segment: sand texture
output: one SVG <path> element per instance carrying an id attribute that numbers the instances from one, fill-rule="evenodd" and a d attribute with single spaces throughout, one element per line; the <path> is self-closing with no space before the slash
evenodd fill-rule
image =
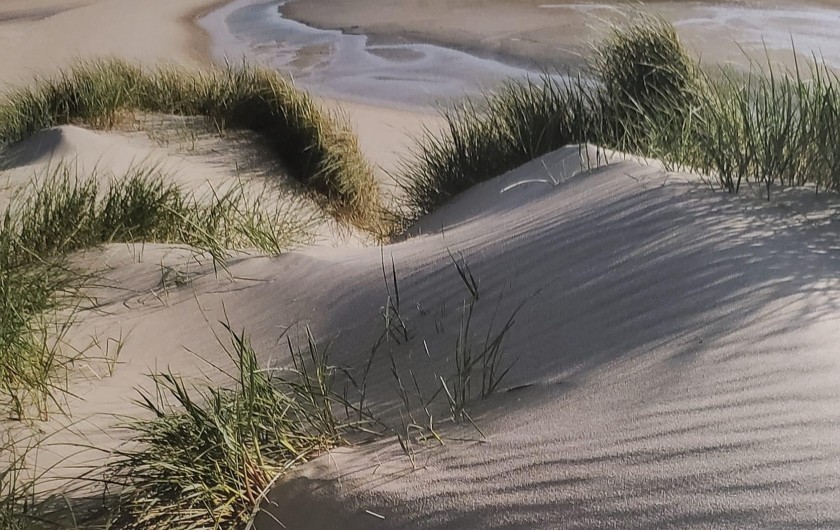
<path id="1" fill-rule="evenodd" d="M 121 441 L 111 415 L 136 413 L 130 388 L 149 385 L 144 374 L 169 368 L 188 377 L 220 377 L 209 365 L 231 365 L 211 332 L 223 318 L 249 334 L 263 362 L 276 366 L 290 362 L 278 338 L 308 325 L 321 343 L 331 343 L 331 362 L 350 370 L 361 370 L 382 327 L 381 310 L 387 297 L 381 261 L 394 259 L 410 340 L 394 346 L 393 354 L 406 377 L 412 371 L 426 397 L 436 390 L 436 376 L 453 374 L 452 357 L 467 294 L 448 253 L 462 254 L 477 280 L 481 296 L 470 339 L 480 345 L 490 325 L 497 326 L 525 300 L 506 345 L 514 366 L 499 392 L 468 407 L 485 438 L 468 425 L 451 425 L 443 401 L 432 406 L 445 446 L 416 444 L 412 461 L 391 438 L 334 451 L 305 466 L 277 486 L 270 512 L 288 528 L 832 528 L 840 522 L 838 429 L 840 285 L 836 281 L 838 251 L 832 242 L 834 208 L 805 192 L 780 196 L 768 205 L 755 197 L 715 195 L 700 179 L 665 172 L 658 165 L 612 157 L 609 166 L 596 167 L 600 153 L 566 148 L 471 190 L 418 225 L 421 235 L 381 248 L 315 248 L 272 258 L 243 256 L 231 262 L 228 275 L 216 275 L 207 260 L 163 248 L 110 247 L 108 267 L 95 312 L 83 313 L 71 339 L 78 345 L 115 334 L 125 341 L 113 374 L 85 378 L 73 384 L 74 432 L 105 448 Z M 373 363 L 369 400 L 386 421 L 398 422 L 400 402 L 389 362 L 384 357 Z M 547 174 L 564 182 L 515 185 Z M 186 281 L 167 285 L 165 271 L 178 271 Z M 268 515 L 256 527 L 281 528 Z"/>
<path id="2" fill-rule="evenodd" d="M 474 419 L 488 438 L 483 439 L 468 427 L 443 432 L 454 438 L 474 438 L 476 442 L 448 441 L 445 446 L 417 451 L 413 463 L 391 443 L 338 450 L 301 469 L 275 492 L 273 514 L 289 528 L 830 528 L 840 525 L 838 425 L 838 318 L 837 247 L 829 242 L 836 227 L 817 215 L 823 205 L 797 193 L 766 205 L 751 198 L 714 195 L 699 181 L 632 161 L 585 172 L 558 186 L 534 184 L 499 193 L 512 184 L 544 173 L 539 161 L 473 189 L 420 224 L 428 234 L 385 249 L 405 278 L 399 288 L 416 338 L 396 350 L 404 370 L 411 366 L 421 381 L 431 381 L 423 340 L 427 341 L 436 373 L 449 371 L 465 293 L 445 250 L 463 251 L 488 302 L 474 328 L 480 342 L 499 296 L 503 316 L 530 295 L 507 345 L 516 362 L 504 391 L 474 406 Z M 346 300 L 327 315 L 327 332 L 340 335 L 334 348 L 343 364 L 358 365 L 364 356 L 352 351 L 365 341 L 376 320 L 358 322 L 362 307 L 374 314 L 383 299 L 379 252 L 372 250 L 348 258 L 334 251 L 308 253 L 311 275 L 327 277 L 339 269 L 348 279 L 319 296 L 317 278 L 307 290 L 313 299 Z M 577 149 L 566 149 L 545 158 L 555 178 L 577 169 Z M 395 384 L 384 369 L 376 376 L 378 399 L 394 393 Z M 262 528 L 275 527 L 265 517 Z"/>
<path id="3" fill-rule="evenodd" d="M 380 246 L 322 217 L 314 221 L 310 238 L 280 257 L 237 252 L 222 271 L 206 255 L 169 245 L 110 245 L 75 255 L 73 263 L 96 272 L 97 280 L 65 341 L 71 348 L 91 354 L 70 373 L 66 410 L 37 425 L 48 437 L 37 463 L 59 482 L 104 463 L 128 435 L 119 426 L 139 413 L 136 389 L 151 388 L 150 373 L 173 371 L 192 381 L 226 382 L 218 370 L 231 368 L 222 321 L 247 334 L 264 365 L 287 367 L 291 364 L 285 338 L 301 339 L 308 327 L 319 344 L 329 347 L 331 364 L 357 374 L 370 362 L 368 406 L 386 424 L 398 428 L 408 417 L 429 425 L 420 397 L 437 396 L 427 408 L 440 441 L 413 439 L 404 452 L 393 435 L 355 441 L 297 468 L 276 484 L 255 529 L 601 529 L 840 528 L 840 256 L 837 197 L 803 189 L 775 192 L 767 202 L 758 188 L 733 196 L 713 190 L 705 178 L 667 171 L 658 163 L 586 146 L 565 147 L 469 190 L 418 222 L 401 240 Z M 206 0 L 12 1 L 0 3 L 0 86 L 19 83 L 83 57 L 115 55 L 152 64 L 161 59 L 192 64 L 209 60 L 206 37 L 188 21 L 217 2 Z M 291 184 L 250 139 L 203 134 L 172 118 L 141 116 L 114 131 L 93 131 L 72 125 L 48 129 L 1 153 L 0 207 L 16 199 L 14 193 L 64 162 L 80 173 L 117 176 L 145 163 L 159 168 L 184 187 L 200 192 L 241 179 L 249 186 Z M 548 14 L 526 21 L 508 18 L 511 2 L 422 2 L 426 20 L 400 2 L 308 0 L 287 5 L 287 14 L 330 27 L 317 10 L 360 30 L 398 34 L 448 42 L 456 27 L 470 42 L 516 29 L 540 41 L 554 23 Z M 477 349 L 514 314 L 514 324 L 504 342 L 504 366 L 513 366 L 494 394 L 466 404 L 474 423 L 452 421 L 439 382 L 454 375 L 454 353 L 459 336 Z M 441 123 L 430 115 L 361 105 L 343 105 L 386 190 L 412 136 Z M 371 348 L 383 332 L 383 314 L 397 278 L 404 335 L 371 359 Z M 474 275 L 478 297 L 469 331 L 462 331 L 469 293 L 455 263 Z M 566 41 L 523 42 L 501 52 L 537 58 L 546 44 L 567 52 Z M 405 409 L 396 375 L 411 383 L 410 408 Z M 444 26 L 435 18 L 444 8 L 452 16 Z M 477 9 L 484 14 L 474 25 L 464 22 Z"/>
<path id="4" fill-rule="evenodd" d="M 19 84 L 34 77 L 67 66 L 75 59 L 92 57 L 113 56 L 150 62 L 165 61 L 193 63 L 206 57 L 209 36 L 191 23 L 194 16 L 221 3 L 221 0 L 147 0 L 140 2 L 129 0 L 11 0 L 0 5 L 0 62 L 2 66 L 2 84 Z"/>
<path id="5" fill-rule="evenodd" d="M 316 27 L 369 35 L 372 43 L 424 42 L 458 48 L 483 57 L 496 58 L 528 68 L 557 68 L 562 71 L 579 68 L 591 53 L 592 43 L 598 41 L 611 27 L 643 14 L 656 14 L 672 22 L 679 30 L 687 45 L 711 64 L 732 62 L 746 68 L 753 59 L 763 63 L 767 53 L 773 61 L 792 66 L 794 56 L 789 52 L 792 36 L 802 59 L 809 59 L 812 53 L 825 56 L 832 66 L 840 66 L 840 59 L 833 45 L 837 0 L 814 0 L 802 2 L 779 0 L 741 0 L 719 2 L 665 1 L 636 2 L 627 1 L 584 2 L 569 0 L 482 0 L 405 2 L 400 0 L 295 0 L 283 5 L 282 12 L 288 17 Z"/>

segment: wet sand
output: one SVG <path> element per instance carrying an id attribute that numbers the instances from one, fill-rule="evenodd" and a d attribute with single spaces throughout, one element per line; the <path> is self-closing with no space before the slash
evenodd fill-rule
<path id="1" fill-rule="evenodd" d="M 488 57 L 480 57 L 454 48 L 421 42 L 386 40 L 343 31 L 318 29 L 283 16 L 276 1 L 236 0 L 200 19 L 200 23 L 214 38 L 214 55 L 217 60 L 238 60 L 242 57 L 278 68 L 291 74 L 299 85 L 322 96 L 377 105 L 418 108 L 431 106 L 441 99 L 457 98 L 481 88 L 491 87 L 506 79 L 534 75 L 534 70 Z"/>
<path id="2" fill-rule="evenodd" d="M 560 0 L 482 0 L 405 2 L 397 0 L 289 0 L 235 0 L 200 19 L 200 23 L 213 38 L 213 55 L 216 60 L 255 60 L 290 73 L 299 85 L 324 97 L 418 110 L 494 87 L 506 79 L 580 70 L 595 44 L 612 27 L 644 14 L 656 14 L 674 23 L 687 45 L 707 64 L 733 64 L 746 69 L 753 63 L 794 65 L 793 45 L 799 54 L 799 61 L 820 55 L 830 67 L 840 68 L 840 48 L 834 46 L 836 28 L 840 22 L 840 2 L 797 4 L 775 0 L 760 2 L 655 2 L 644 4 L 625 2 L 567 2 Z"/>
<path id="3" fill-rule="evenodd" d="M 446 0 L 429 0 L 421 2 L 405 2 L 401 0 L 294 0 L 281 7 L 283 15 L 311 26 L 367 35 L 375 42 L 420 42 L 437 44 L 463 50 L 482 57 L 492 57 L 528 67 L 566 68 L 579 65 L 592 45 L 612 24 L 624 21 L 638 13 L 658 13 L 678 27 L 689 46 L 709 62 L 747 63 L 738 43 L 752 56 L 763 57 L 765 44 L 774 60 L 788 62 L 792 38 L 801 54 L 808 56 L 814 51 L 823 54 L 829 64 L 840 67 L 840 51 L 833 41 L 840 19 L 839 2 L 835 0 L 800 2 L 776 0 L 721 2 L 670 1 L 666 2 L 575 2 L 560 0 L 463 0 L 456 3 Z"/>

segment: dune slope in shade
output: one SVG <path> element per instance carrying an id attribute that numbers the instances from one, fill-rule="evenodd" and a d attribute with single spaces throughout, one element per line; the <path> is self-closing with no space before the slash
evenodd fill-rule
<path id="1" fill-rule="evenodd" d="M 290 528 L 831 528 L 840 526 L 840 406 L 840 321 L 836 217 L 808 193 L 783 196 L 771 203 L 713 193 L 696 180 L 632 161 L 618 161 L 555 186 L 535 183 L 500 191 L 524 179 L 544 178 L 546 168 L 557 178 L 571 174 L 578 151 L 566 148 L 518 170 L 469 190 L 446 208 L 421 221 L 421 230 L 434 232 L 385 249 L 408 277 L 400 286 L 404 306 L 419 305 L 434 313 L 433 301 L 454 309 L 463 296 L 444 249 L 463 250 L 486 296 L 494 300 L 506 288 L 501 314 L 507 315 L 521 295 L 543 288 L 522 311 L 508 347 L 521 357 L 506 385 L 527 388 L 501 393 L 473 406 L 473 414 L 490 443 L 454 442 L 416 455 L 417 470 L 394 445 L 377 444 L 336 451 L 301 469 L 273 492 L 271 514 Z M 355 366 L 363 359 L 340 354 L 364 338 L 363 324 L 352 319 L 364 306 L 365 292 L 382 289 L 379 251 L 352 257 L 313 251 L 319 262 L 310 275 L 327 277 L 351 269 L 358 273 L 314 298 L 336 300 L 326 329 L 342 329 L 336 347 L 339 363 Z M 398 358 L 411 359 L 420 381 L 429 381 L 419 338 L 427 339 L 439 372 L 451 353 L 459 318 L 453 309 L 446 317 L 407 315 L 419 337 L 398 349 Z M 372 393 L 384 400 L 393 384 L 384 370 L 372 377 L 380 386 Z M 431 321 L 437 318 L 450 333 L 437 334 Z M 278 527 L 267 515 L 257 527 Z M 474 329 L 486 329 L 489 311 Z"/>
<path id="2" fill-rule="evenodd" d="M 209 328 L 223 336 L 220 319 L 247 333 L 265 366 L 291 365 L 282 335 L 298 336 L 305 324 L 331 353 L 331 363 L 359 375 L 383 327 L 381 314 L 387 295 L 383 278 L 383 258 L 389 274 L 392 256 L 399 281 L 402 315 L 412 339 L 392 346 L 397 368 L 407 380 L 410 368 L 426 397 L 440 387 L 435 374 L 450 376 L 466 292 L 449 255 L 465 256 L 482 296 L 472 326 L 475 341 L 482 341 L 498 305 L 495 329 L 527 298 L 506 343 L 509 359 L 520 358 L 498 392 L 468 408 L 487 438 L 480 443 L 474 429 L 446 424 L 447 404 L 440 399 L 431 407 L 447 445 L 416 449 L 415 469 L 393 438 L 334 451 L 300 468 L 276 486 L 256 528 L 350 528 L 831 528 L 840 524 L 840 357 L 840 253 L 836 241 L 838 202 L 803 190 L 775 194 L 772 202 L 714 192 L 695 177 L 665 172 L 657 162 L 644 163 L 591 148 L 567 147 L 471 189 L 419 223 L 410 239 L 380 248 L 313 248 L 276 257 L 242 256 L 232 260 L 225 274 L 215 274 L 211 264 L 160 246 L 107 248 L 108 266 L 95 293 L 96 310 L 82 313 L 67 340 L 77 348 L 115 336 L 123 342 L 112 372 L 74 380 L 70 387 L 73 429 L 56 433 L 49 450 L 61 464 L 53 473 L 65 477 L 73 465 L 97 467 L 128 433 L 112 428 L 120 418 L 137 416 L 134 388 L 149 386 L 148 373 L 171 370 L 190 379 L 231 365 Z M 400 402 L 387 353 L 372 362 L 366 399 L 375 414 L 391 425 L 399 425 Z M 107 452 L 77 452 L 80 441 Z"/>

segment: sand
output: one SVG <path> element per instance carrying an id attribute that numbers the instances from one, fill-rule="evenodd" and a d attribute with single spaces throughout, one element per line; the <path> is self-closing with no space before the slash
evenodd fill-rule
<path id="1" fill-rule="evenodd" d="M 188 376 L 223 380 L 200 359 L 228 368 L 229 362 L 212 333 L 226 314 L 235 328 L 246 330 L 265 364 L 289 363 L 278 338 L 290 328 L 294 335 L 308 325 L 319 340 L 331 344 L 331 363 L 359 372 L 382 326 L 380 312 L 386 298 L 380 259 L 395 260 L 411 340 L 392 349 L 405 378 L 411 369 L 426 397 L 436 389 L 435 374 L 449 375 L 466 293 L 447 252 L 462 252 L 478 282 L 482 301 L 473 322 L 473 342 L 482 342 L 497 306 L 502 320 L 527 298 L 506 346 L 515 365 L 498 393 L 468 407 L 482 432 L 449 423 L 444 402 L 431 407 L 445 445 L 414 446 L 413 462 L 391 438 L 332 452 L 300 468 L 274 489 L 270 512 L 288 528 L 797 528 L 831 528 L 840 522 L 838 424 L 840 318 L 836 244 L 832 243 L 838 204 L 816 199 L 806 190 L 780 195 L 768 204 L 748 194 L 735 198 L 711 192 L 699 178 L 665 172 L 659 165 L 615 158 L 609 166 L 590 169 L 576 148 L 567 148 L 469 191 L 416 226 L 419 236 L 382 248 L 313 248 L 274 258 L 242 256 L 230 264 L 230 276 L 216 276 L 208 262 L 163 248 L 132 249 L 112 246 L 106 280 L 122 287 L 97 293 L 99 312 L 85 316 L 73 335 L 78 344 L 115 335 L 125 341 L 114 371 L 74 383 L 75 431 L 104 448 L 113 446 L 124 433 L 110 429 L 110 412 L 136 413 L 124 389 L 149 384 L 144 373 L 166 367 Z M 385 421 L 398 425 L 399 399 L 387 357 L 378 359 L 370 376 L 369 401 Z M 190 281 L 179 287 L 164 287 L 163 269 L 179 269 Z M 547 173 L 563 183 L 512 185 Z M 256 528 L 280 528 L 267 515 Z"/>
<path id="2" fill-rule="evenodd" d="M 417 451 L 413 463 L 391 442 L 336 451 L 303 468 L 275 491 L 272 514 L 291 528 L 833 528 L 840 522 L 837 379 L 840 374 L 838 318 L 837 246 L 826 244 L 837 224 L 817 215 L 827 204 L 797 192 L 766 205 L 755 198 L 714 195 L 696 178 L 664 172 L 660 167 L 628 160 L 579 174 L 556 187 L 541 183 L 501 191 L 545 171 L 539 161 L 475 188 L 420 223 L 425 235 L 385 249 L 406 277 L 400 287 L 405 307 L 423 306 L 427 317 L 412 309 L 405 316 L 417 334 L 411 342 L 394 350 L 405 371 L 410 363 L 421 382 L 433 387 L 422 341 L 427 340 L 436 373 L 452 373 L 451 358 L 460 318 L 456 308 L 466 295 L 445 250 L 464 251 L 488 301 L 474 332 L 481 341 L 496 299 L 504 292 L 501 315 L 508 315 L 522 298 L 540 289 L 526 304 L 507 346 L 517 360 L 503 392 L 473 406 L 473 416 L 486 438 L 467 427 L 444 431 L 444 437 L 475 439 Z M 345 263 L 337 254 L 311 253 L 323 269 L 347 271 L 352 283 L 354 315 L 367 306 L 372 314 L 384 296 L 377 251 Z M 354 367 L 362 360 L 352 347 L 367 340 L 376 320 L 358 323 L 339 305 L 325 331 L 339 334 L 340 361 Z M 546 166 L 555 177 L 570 177 L 578 168 L 577 148 L 545 156 Z M 377 398 L 396 403 L 395 383 L 384 368 L 377 373 Z M 344 299 L 345 290 L 332 289 L 320 297 Z"/>
<path id="3" fill-rule="evenodd" d="M 0 8 L 0 62 L 2 69 L 0 80 L 3 84 L 17 84 L 37 75 L 69 65 L 76 58 L 113 55 L 141 61 L 155 62 L 160 60 L 193 63 L 206 57 L 207 35 L 191 23 L 192 19 L 206 10 L 222 3 L 222 0 L 182 0 L 175 2 L 164 0 L 148 0 L 141 2 L 130 0 L 14 0 L 3 2 Z"/>
<path id="4" fill-rule="evenodd" d="M 480 295 L 469 339 L 478 345 L 524 302 L 505 346 L 513 367 L 496 393 L 467 407 L 479 429 L 447 421 L 447 405 L 439 399 L 431 408 L 443 444 L 414 444 L 409 457 L 392 436 L 335 450 L 297 469 L 276 486 L 255 528 L 337 529 L 400 528 L 836 528 L 840 523 L 840 356 L 840 292 L 837 232 L 838 200 L 804 189 L 776 193 L 768 203 L 750 189 L 735 197 L 712 191 L 705 179 L 666 171 L 660 164 L 588 147 L 567 147 L 471 189 L 418 223 L 404 240 L 380 248 L 349 238 L 272 257 L 250 253 L 234 255 L 225 273 L 188 249 L 159 245 L 114 245 L 75 256 L 76 263 L 99 271 L 98 287 L 89 293 L 96 307 L 82 312 L 66 339 L 69 345 L 92 355 L 71 374 L 68 417 L 57 415 L 37 427 L 56 434 L 38 459 L 59 480 L 80 472 L 76 465 L 99 466 L 127 435 L 115 426 L 138 413 L 135 388 L 149 387 L 148 373 L 170 369 L 187 377 L 225 382 L 209 365 L 231 366 L 214 332 L 222 334 L 221 319 L 246 332 L 264 363 L 286 365 L 291 361 L 279 338 L 309 326 L 320 344 L 331 344 L 332 363 L 350 370 L 361 371 L 382 328 L 381 312 L 387 296 L 381 263 L 393 259 L 400 285 L 402 316 L 413 338 L 392 347 L 400 374 L 413 373 L 426 397 L 438 389 L 437 375 L 450 376 L 466 293 L 450 255 L 463 256 L 477 280 Z M 209 2 L 55 2 L 5 2 L 0 9 L 0 40 L 27 33 L 44 39 L 1 54 L 0 83 L 14 83 L 64 64 L 73 57 L 109 52 L 142 61 L 206 62 L 208 55 L 186 20 Z M 13 189 L 60 157 L 118 172 L 143 157 L 154 157 L 187 186 L 222 181 L 240 151 L 224 151 L 221 161 L 178 141 L 161 142 L 145 133 L 96 132 L 70 126 L 47 130 L 15 148 L 14 167 L 2 174 Z M 427 115 L 362 106 L 346 107 L 367 155 L 379 166 L 383 183 L 405 152 L 406 138 L 431 122 Z M 383 421 L 399 426 L 401 402 L 385 356 L 374 361 L 368 400 Z M 98 448 L 79 451 L 78 441 Z"/>
<path id="5" fill-rule="evenodd" d="M 212 57 L 209 35 L 195 21 L 209 11 L 224 4 L 223 0 L 150 1 L 97 0 L 79 1 L 58 0 L 16 1 L 0 4 L 0 89 L 7 89 L 24 84 L 85 59 L 116 56 L 144 64 L 176 63 L 194 67 L 209 63 Z M 0 207 L 23 185 L 53 173 L 60 164 L 77 174 L 96 173 L 103 181 L 142 168 L 156 167 L 190 190 L 201 193 L 229 182 L 232 175 L 253 180 L 256 187 L 288 180 L 264 150 L 255 149 L 250 138 L 230 138 L 223 142 L 204 128 L 195 129 L 195 120 L 170 120 L 157 116 L 137 116 L 121 125 L 119 131 L 87 131 L 71 125 L 46 131 L 3 154 L 0 179 Z M 440 121 L 433 111 L 409 112 L 318 98 L 326 110 L 343 114 L 360 134 L 363 150 L 373 164 L 381 184 L 386 191 L 394 189 L 392 178 L 411 138 L 420 134 L 425 127 L 437 127 Z M 330 222 L 322 222 L 314 231 L 314 241 L 329 245 L 359 242 L 359 235 L 340 230 Z"/>
<path id="6" fill-rule="evenodd" d="M 801 59 L 811 59 L 811 52 L 825 55 L 833 67 L 840 67 L 840 58 L 834 45 L 837 0 L 794 2 L 779 0 L 711 1 L 598 2 L 563 0 L 482 0 L 405 2 L 400 0 L 292 0 L 281 7 L 285 16 L 319 28 L 369 35 L 371 43 L 423 42 L 458 48 L 483 57 L 500 59 L 527 68 L 578 69 L 591 52 L 591 44 L 598 41 L 613 24 L 623 22 L 641 13 L 655 13 L 676 24 L 687 45 L 711 64 L 730 63 L 745 67 L 749 64 L 748 56 L 762 61 L 766 50 L 774 61 L 790 66 L 793 62 L 789 37 L 793 36 Z"/>

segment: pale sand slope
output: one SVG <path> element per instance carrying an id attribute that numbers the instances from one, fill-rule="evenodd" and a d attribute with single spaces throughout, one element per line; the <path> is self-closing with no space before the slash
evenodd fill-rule
<path id="1" fill-rule="evenodd" d="M 222 137 L 200 118 L 147 115 L 131 127 L 120 131 L 93 131 L 70 125 L 55 127 L 40 132 L 30 138 L 0 150 L 0 212 L 10 206 L 14 209 L 39 186 L 57 179 L 85 180 L 96 179 L 103 191 L 113 182 L 137 176 L 164 179 L 200 202 L 206 203 L 230 193 L 244 196 L 249 204 L 257 204 L 265 214 L 275 217 L 280 214 L 294 234 L 289 244 L 290 248 L 311 245 L 361 245 L 371 241 L 370 237 L 340 224 L 331 218 L 305 193 L 300 184 L 289 177 L 273 152 L 252 133 L 245 131 L 229 131 Z M 92 250 L 85 265 L 94 271 L 99 269 Z"/>
<path id="2" fill-rule="evenodd" d="M 404 375 L 410 363 L 426 396 L 436 385 L 432 372 L 448 375 L 465 293 L 446 250 L 463 251 L 480 283 L 481 299 L 474 330 L 480 341 L 503 290 L 496 328 L 525 296 L 536 293 L 523 308 L 508 342 L 511 357 L 520 357 L 504 386 L 532 385 L 477 404 L 471 409 L 489 444 L 458 442 L 418 454 L 414 472 L 393 439 L 335 452 L 302 469 L 275 490 L 276 516 L 290 528 L 713 528 L 728 527 L 827 528 L 840 526 L 838 425 L 840 320 L 836 223 L 821 216 L 828 206 L 807 191 L 777 197 L 770 203 L 712 193 L 698 181 L 628 161 L 583 174 L 557 187 L 534 183 L 498 193 L 518 179 L 545 178 L 539 161 L 472 190 L 418 225 L 423 234 L 383 249 L 386 261 L 393 257 L 399 274 L 403 316 L 415 338 L 393 350 Z M 40 464 L 80 450 L 60 443 L 84 441 L 107 451 L 126 434 L 111 427 L 136 413 L 134 387 L 149 385 L 145 374 L 168 369 L 190 376 L 213 371 L 196 356 L 226 367 L 230 365 L 211 331 L 226 314 L 234 328 L 249 332 L 264 362 L 289 363 L 280 335 L 308 324 L 321 342 L 331 341 L 334 363 L 359 371 L 380 332 L 385 295 L 380 248 L 317 248 L 278 257 L 239 256 L 230 263 L 229 274 L 215 274 L 212 263 L 185 250 L 149 245 L 112 247 L 77 260 L 106 269 L 95 292 L 96 309 L 82 313 L 67 341 L 90 354 L 113 355 L 113 338 L 124 342 L 116 365 L 92 359 L 72 374 L 69 418 L 55 417 L 44 429 L 70 424 L 39 457 Z M 102 10 L 89 20 L 75 10 L 2 22 L 0 37 L 15 49 L 4 52 L 0 76 L 5 84 L 63 64 L 77 54 L 123 53 L 142 60 L 190 58 L 180 9 L 205 3 L 116 1 L 88 3 L 78 10 Z M 120 150 L 119 163 L 160 147 L 69 128 L 55 149 L 66 155 L 93 161 L 109 156 L 98 147 Z M 387 358 L 375 361 L 368 398 L 387 422 L 396 423 L 398 398 Z M 579 163 L 577 148 L 544 159 L 554 176 L 571 175 Z M 78 476 L 77 462 L 104 463 L 103 455 L 84 451 L 54 470 L 55 475 Z M 146 38 L 132 30 L 155 17 L 153 25 L 172 29 L 172 39 Z M 0 19 L 15 9 L 63 6 L 58 2 L 3 2 Z M 473 430 L 439 424 L 444 437 L 476 437 Z M 30 46 L 11 43 L 11 33 L 31 35 Z M 365 139 L 369 154 L 385 147 Z M 279 527 L 266 516 L 260 528 Z M 426 360 L 422 340 L 427 342 L 432 360 Z M 42 37 L 57 39 L 39 48 Z M 438 402 L 435 417 L 446 417 Z M 397 136 L 380 130 L 383 140 Z"/>
<path id="3" fill-rule="evenodd" d="M 428 367 L 448 375 L 460 318 L 457 309 L 465 295 L 445 250 L 463 251 L 481 285 L 482 316 L 472 329 L 481 341 L 497 298 L 503 292 L 502 321 L 523 297 L 540 289 L 521 312 L 507 347 L 518 360 L 506 385 L 531 387 L 495 396 L 472 409 L 488 444 L 449 442 L 445 447 L 418 453 L 416 471 L 393 443 L 336 451 L 303 468 L 275 490 L 273 514 L 289 528 L 475 528 L 837 528 L 840 523 L 840 385 L 840 290 L 836 200 L 825 202 L 804 191 L 776 197 L 771 203 L 713 193 L 696 180 L 629 161 L 585 173 L 555 188 L 538 183 L 499 193 L 512 183 L 545 175 L 539 161 L 472 189 L 419 224 L 427 234 L 384 249 L 386 261 L 393 256 L 400 274 L 403 317 L 416 334 L 410 343 L 394 350 L 402 369 L 410 362 L 426 392 L 433 386 Z M 335 362 L 359 369 L 381 324 L 374 315 L 385 299 L 378 249 L 351 252 L 317 250 L 285 258 L 289 292 L 248 297 L 248 305 L 286 308 L 289 317 L 309 316 L 319 336 L 336 337 Z M 387 359 L 381 359 L 372 376 L 375 400 L 399 403 Z M 565 149 L 544 158 L 555 177 L 575 170 L 577 149 Z M 468 428 L 445 435 L 477 437 Z M 257 527 L 278 528 L 268 516 Z M 305 293 L 307 305 L 288 303 Z M 428 340 L 431 363 L 423 352 L 422 340 Z"/>
<path id="4" fill-rule="evenodd" d="M 0 84 L 17 84 L 46 71 L 68 66 L 74 59 L 96 56 L 115 56 L 148 62 L 163 60 L 190 63 L 205 59 L 208 36 L 199 28 L 191 24 L 192 19 L 203 11 L 221 3 L 221 0 L 5 0 L 0 7 Z"/>
<path id="5" fill-rule="evenodd" d="M 276 155 L 255 134 L 245 131 L 227 131 L 222 137 L 201 118 L 187 118 L 152 115 L 145 116 L 117 131 L 94 131 L 71 125 L 50 128 L 14 145 L 0 148 L 0 211 L 17 202 L 36 185 L 59 175 L 80 179 L 95 178 L 104 186 L 113 180 L 140 173 L 163 178 L 197 197 L 207 199 L 234 189 L 246 188 L 249 196 L 260 199 L 270 210 L 278 202 L 307 229 L 297 242 L 330 246 L 371 242 L 370 237 L 330 219 L 306 194 L 299 183 L 288 177 Z M 358 131 L 362 151 L 373 164 L 381 187 L 387 200 L 399 192 L 391 175 L 396 172 L 412 137 L 421 134 L 422 127 L 437 124 L 437 118 L 391 109 L 378 109 L 357 105 L 342 105 L 340 109 Z M 339 111 L 339 103 L 326 100 L 325 107 L 331 111 Z"/>
<path id="6" fill-rule="evenodd" d="M 53 175 L 63 166 L 72 175 L 82 177 L 97 175 L 101 177 L 122 177 L 132 172 L 146 168 L 170 175 L 185 189 L 194 190 L 206 182 L 216 187 L 230 182 L 230 168 L 217 167 L 209 163 L 200 164 L 193 160 L 199 156 L 189 157 L 176 146 L 165 146 L 155 143 L 152 139 L 109 132 L 94 131 L 71 125 L 49 128 L 4 150 L 0 159 L 3 187 L 20 187 Z M 185 146 L 190 139 L 184 138 Z"/>
<path id="7" fill-rule="evenodd" d="M 480 298 L 470 340 L 482 342 L 501 295 L 495 328 L 527 297 L 507 344 L 510 358 L 519 358 L 503 388 L 528 387 L 499 393 L 469 407 L 487 443 L 455 441 L 479 436 L 471 428 L 450 426 L 442 400 L 431 407 L 447 445 L 418 451 L 414 470 L 393 438 L 336 451 L 302 467 L 273 491 L 273 515 L 288 528 L 831 528 L 840 524 L 840 385 L 840 306 L 840 252 L 835 239 L 838 204 L 803 191 L 778 195 L 768 204 L 745 194 L 737 197 L 712 192 L 696 178 L 664 172 L 659 165 L 614 158 L 609 166 L 580 171 L 599 159 L 592 148 L 583 164 L 577 148 L 566 148 L 470 190 L 417 225 L 421 234 L 383 248 L 316 248 L 272 258 L 246 256 L 231 262 L 228 275 L 214 275 L 210 262 L 196 263 L 187 253 L 147 246 L 143 263 L 136 263 L 137 248 L 110 246 L 111 268 L 101 279 L 120 287 L 96 291 L 97 311 L 83 313 L 69 340 L 76 345 L 122 337 L 124 345 L 112 376 L 103 364 L 90 363 L 101 378 L 76 376 L 70 408 L 73 430 L 103 450 L 114 446 L 126 433 L 112 429 L 116 414 L 136 415 L 131 387 L 148 387 L 144 373 L 172 370 L 190 377 L 204 373 L 222 381 L 202 359 L 226 368 L 231 365 L 211 332 L 223 318 L 250 336 L 263 362 L 275 366 L 290 363 L 281 335 L 288 330 L 295 336 L 308 324 L 321 344 L 331 343 L 331 362 L 359 374 L 382 327 L 381 311 L 386 299 L 381 260 L 397 265 L 403 319 L 413 339 L 392 349 L 399 370 L 408 382 L 410 367 L 426 397 L 438 386 L 434 374 L 449 376 L 466 292 L 447 252 L 463 253 L 479 284 Z M 387 354 L 374 358 L 367 397 L 375 412 L 392 425 L 399 423 L 399 399 Z M 507 188 L 524 180 L 545 178 L 546 171 L 565 182 L 554 187 L 542 182 Z M 187 281 L 178 286 L 163 277 L 168 268 L 180 268 Z M 86 453 L 68 461 L 102 463 L 102 456 Z M 281 528 L 271 517 L 262 516 L 257 528 Z M 52 441 L 79 441 L 67 432 Z M 71 451 L 58 445 L 51 448 L 60 456 Z"/>

